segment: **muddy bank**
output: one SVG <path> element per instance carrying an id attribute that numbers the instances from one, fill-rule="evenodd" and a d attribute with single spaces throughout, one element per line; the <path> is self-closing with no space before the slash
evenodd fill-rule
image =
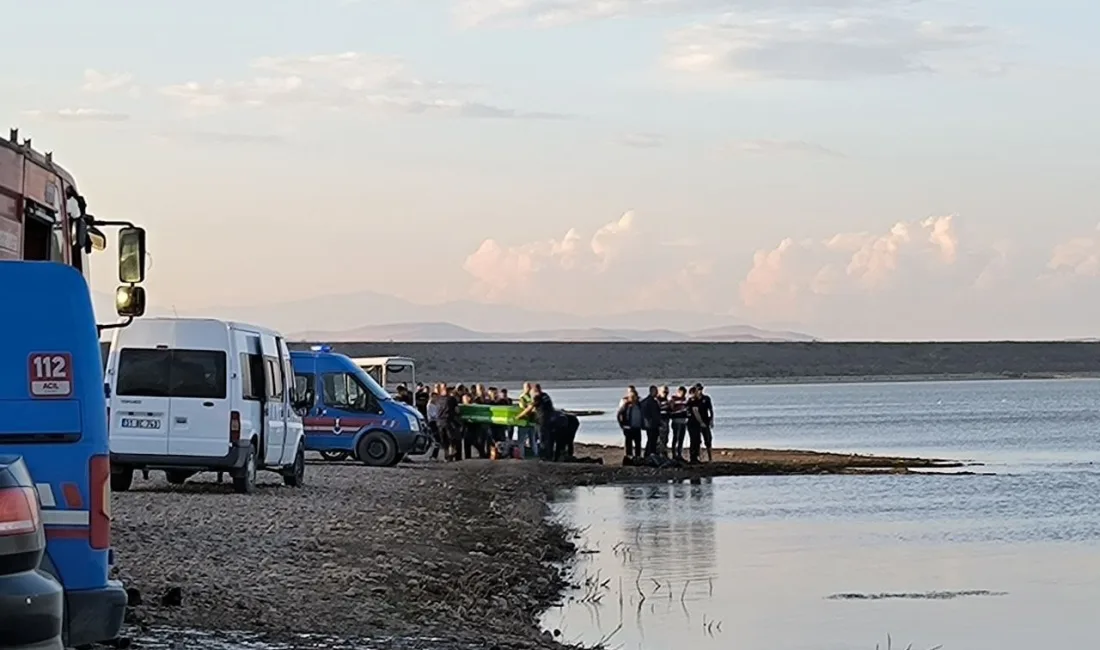
<path id="1" fill-rule="evenodd" d="M 691 468 L 662 470 L 621 466 L 622 449 L 581 445 L 577 454 L 602 458 L 605 464 L 547 464 L 535 461 L 471 461 L 455 464 L 432 463 L 382 470 L 351 464 L 309 464 L 306 489 L 285 488 L 272 475 L 254 495 L 237 495 L 203 474 L 182 486 L 169 486 L 157 472 L 148 481 L 136 480 L 132 491 L 114 495 L 114 545 L 119 576 L 141 596 L 129 614 L 131 637 L 165 636 L 154 628 L 256 632 L 294 648 L 304 633 L 373 640 L 360 646 L 406 648 L 562 648 L 538 627 L 538 615 L 561 597 L 569 573 L 557 567 L 576 551 L 568 529 L 546 518 L 548 497 L 559 487 L 620 481 L 664 480 L 716 475 L 837 472 L 945 466 L 939 461 L 756 450 L 722 450 L 711 464 Z"/>

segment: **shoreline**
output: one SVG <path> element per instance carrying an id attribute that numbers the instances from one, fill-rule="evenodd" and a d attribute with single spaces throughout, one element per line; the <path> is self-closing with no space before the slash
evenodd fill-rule
<path id="1" fill-rule="evenodd" d="M 767 377 L 761 376 L 729 378 L 718 377 L 691 379 L 680 381 L 656 380 L 649 378 L 641 378 L 622 380 L 548 380 L 543 384 L 548 391 L 555 389 L 620 388 L 629 385 L 641 386 L 666 384 L 672 387 L 679 385 L 689 385 L 698 381 L 708 387 L 785 386 L 835 385 L 844 384 L 877 383 L 954 382 L 989 381 L 1057 381 L 1091 379 L 1100 379 L 1100 372 L 1081 372 L 1077 373 L 1022 373 L 1018 375 L 1007 375 L 1000 373 L 911 374 L 907 375 L 832 375 L 793 377 Z"/>
<path id="2" fill-rule="evenodd" d="M 351 463 L 309 462 L 305 489 L 285 488 L 268 476 L 254 495 L 240 495 L 202 475 L 182 486 L 169 486 L 158 473 L 114 497 L 116 554 L 120 578 L 141 594 L 141 604 L 129 609 L 127 635 L 141 647 L 171 634 L 157 628 L 256 633 L 271 640 L 309 645 L 302 633 L 326 635 L 351 641 L 388 639 L 386 647 L 449 650 L 483 647 L 559 650 L 566 647 L 538 627 L 542 613 L 565 598 L 570 585 L 576 534 L 567 523 L 550 519 L 550 502 L 561 489 L 589 485 L 680 480 L 720 476 L 815 474 L 907 473 L 929 468 L 960 468 L 965 464 L 952 460 L 846 455 L 793 450 L 715 449 L 715 462 L 688 468 L 621 467 L 622 447 L 577 444 L 577 455 L 602 458 L 605 464 L 481 460 L 407 465 L 391 469 L 374 469 Z M 163 597 L 178 589 L 179 605 Z"/>

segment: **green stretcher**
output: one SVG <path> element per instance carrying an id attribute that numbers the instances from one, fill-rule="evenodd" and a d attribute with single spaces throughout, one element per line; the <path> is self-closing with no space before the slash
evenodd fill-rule
<path id="1" fill-rule="evenodd" d="M 530 420 L 516 418 L 523 409 L 518 405 L 499 405 L 461 404 L 459 408 L 459 416 L 465 422 L 469 423 L 524 427 L 535 425 Z"/>

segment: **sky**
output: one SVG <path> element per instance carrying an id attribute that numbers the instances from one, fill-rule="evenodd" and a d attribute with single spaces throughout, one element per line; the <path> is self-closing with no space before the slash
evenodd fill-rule
<path id="1" fill-rule="evenodd" d="M 315 295 L 377 291 L 417 302 L 473 300 L 599 317 L 614 313 L 657 308 L 728 316 L 730 323 L 794 328 L 828 338 L 915 339 L 1096 337 L 1100 323 L 1100 41 L 1090 37 L 1100 19 L 1100 4 L 1078 0 L 583 0 L 201 0 L 151 3 L 135 0 L 0 0 L 0 9 L 20 20 L 0 42 L 0 115 L 71 171 L 93 214 L 138 222 L 150 232 L 149 300 L 175 309 L 288 302 Z M 115 281 L 113 259 L 105 254 L 94 265 L 93 287 L 109 293 Z"/>

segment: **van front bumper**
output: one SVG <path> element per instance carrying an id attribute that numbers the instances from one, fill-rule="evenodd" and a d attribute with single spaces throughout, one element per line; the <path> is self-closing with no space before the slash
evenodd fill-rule
<path id="1" fill-rule="evenodd" d="M 104 589 L 73 591 L 65 592 L 67 628 L 66 646 L 77 647 L 116 639 L 120 634 L 124 620 L 127 603 L 127 595 L 121 581 L 109 581 Z"/>
<path id="2" fill-rule="evenodd" d="M 431 439 L 429 435 L 422 433 L 410 433 L 403 436 L 395 436 L 398 443 L 399 453 L 402 454 L 417 455 L 426 453 L 430 449 Z"/>
<path id="3" fill-rule="evenodd" d="M 0 650 L 59 650 L 62 646 L 63 623 L 65 610 L 63 588 L 53 577 L 41 571 L 29 571 L 22 573 L 0 577 Z"/>
<path id="4" fill-rule="evenodd" d="M 132 454 L 110 453 L 110 459 L 112 466 L 134 469 L 175 469 L 200 471 L 221 470 L 236 470 L 244 467 L 247 459 L 250 444 L 249 440 L 242 440 L 233 444 L 225 456 L 196 456 Z"/>

